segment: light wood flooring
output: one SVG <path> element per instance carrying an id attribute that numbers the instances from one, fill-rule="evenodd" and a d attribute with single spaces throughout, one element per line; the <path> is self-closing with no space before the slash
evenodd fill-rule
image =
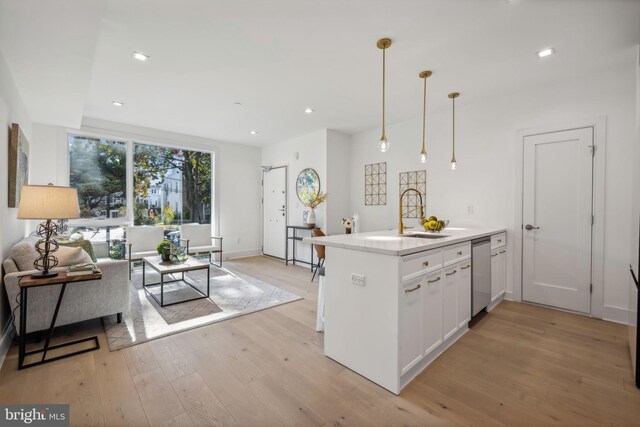
<path id="1" fill-rule="evenodd" d="M 640 391 L 633 386 L 625 326 L 519 303 L 503 302 L 422 373 L 397 397 L 324 356 L 322 334 L 314 332 L 317 283 L 311 283 L 309 269 L 287 266 L 270 258 L 258 257 L 227 262 L 226 266 L 300 295 L 306 299 L 110 353 L 99 320 L 62 331 L 69 335 L 98 334 L 103 346 L 101 350 L 17 372 L 17 346 L 13 346 L 0 372 L 0 403 L 71 403 L 71 425 L 141 426 L 146 425 L 311 426 L 419 426 L 452 425 L 522 426 L 557 425 L 640 425 Z"/>

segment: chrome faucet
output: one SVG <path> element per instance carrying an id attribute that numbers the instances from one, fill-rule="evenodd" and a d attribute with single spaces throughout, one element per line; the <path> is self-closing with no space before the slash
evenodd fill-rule
<path id="1" fill-rule="evenodd" d="M 418 190 L 413 188 L 409 188 L 402 193 L 399 200 L 399 233 L 400 235 L 404 234 L 403 216 L 403 210 L 402 201 L 406 193 L 412 191 L 417 193 L 419 197 L 420 203 L 420 221 L 421 225 L 424 220 L 423 200 L 422 195 Z"/>

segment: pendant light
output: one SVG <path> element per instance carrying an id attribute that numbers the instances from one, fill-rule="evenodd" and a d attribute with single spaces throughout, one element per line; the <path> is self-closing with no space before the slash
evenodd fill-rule
<path id="1" fill-rule="evenodd" d="M 389 147 L 389 143 L 386 136 L 385 127 L 385 78 L 386 56 L 386 49 L 391 46 L 392 42 L 389 38 L 383 38 L 377 41 L 377 47 L 383 51 L 382 74 L 382 132 L 380 140 L 378 143 L 378 147 L 379 151 L 383 152 L 387 151 Z"/>
<path id="2" fill-rule="evenodd" d="M 457 164 L 455 157 L 455 99 L 461 94 L 457 92 L 451 92 L 448 96 L 452 101 L 452 157 L 450 166 L 452 170 L 456 170 Z"/>
<path id="3" fill-rule="evenodd" d="M 427 90 L 426 79 L 432 75 L 432 71 L 423 71 L 419 73 L 419 77 L 424 80 L 423 99 L 423 110 L 422 133 L 422 150 L 419 159 L 421 163 L 426 163 L 427 157 L 425 142 L 426 136 L 426 112 L 427 94 Z"/>

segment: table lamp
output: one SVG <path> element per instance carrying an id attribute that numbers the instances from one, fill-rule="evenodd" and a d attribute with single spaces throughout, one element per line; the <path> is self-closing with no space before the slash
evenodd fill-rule
<path id="1" fill-rule="evenodd" d="M 40 255 L 34 262 L 34 267 L 42 273 L 33 274 L 31 278 L 45 278 L 56 277 L 58 273 L 49 271 L 58 264 L 58 259 L 51 254 L 58 249 L 58 243 L 50 238 L 57 234 L 57 225 L 52 220 L 79 218 L 79 208 L 77 192 L 75 188 L 50 185 L 22 185 L 18 215 L 18 219 L 40 219 L 45 221 L 38 225 L 36 232 L 42 239 L 36 243 L 35 248 Z"/>

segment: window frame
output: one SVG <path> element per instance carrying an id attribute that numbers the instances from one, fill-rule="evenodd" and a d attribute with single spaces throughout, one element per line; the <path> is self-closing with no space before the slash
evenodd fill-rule
<path id="1" fill-rule="evenodd" d="M 105 132 L 98 132 L 91 130 L 83 130 L 67 129 L 64 134 L 65 158 L 64 179 L 61 181 L 69 185 L 70 177 L 70 157 L 69 136 L 92 138 L 110 140 L 126 144 L 126 191 L 127 213 L 125 217 L 100 219 L 94 218 L 81 219 L 81 218 L 69 220 L 69 226 L 95 227 L 110 227 L 133 226 L 133 211 L 135 199 L 133 192 L 133 150 L 134 144 L 143 144 L 160 147 L 191 151 L 197 151 L 210 154 L 211 158 L 211 176 L 212 184 L 210 189 L 211 207 L 211 224 L 213 236 L 219 230 L 218 189 L 218 167 L 217 163 L 218 157 L 215 149 L 207 149 L 197 146 L 191 146 L 181 143 L 165 140 L 150 141 L 150 136 L 137 137 L 125 134 L 118 135 Z"/>

